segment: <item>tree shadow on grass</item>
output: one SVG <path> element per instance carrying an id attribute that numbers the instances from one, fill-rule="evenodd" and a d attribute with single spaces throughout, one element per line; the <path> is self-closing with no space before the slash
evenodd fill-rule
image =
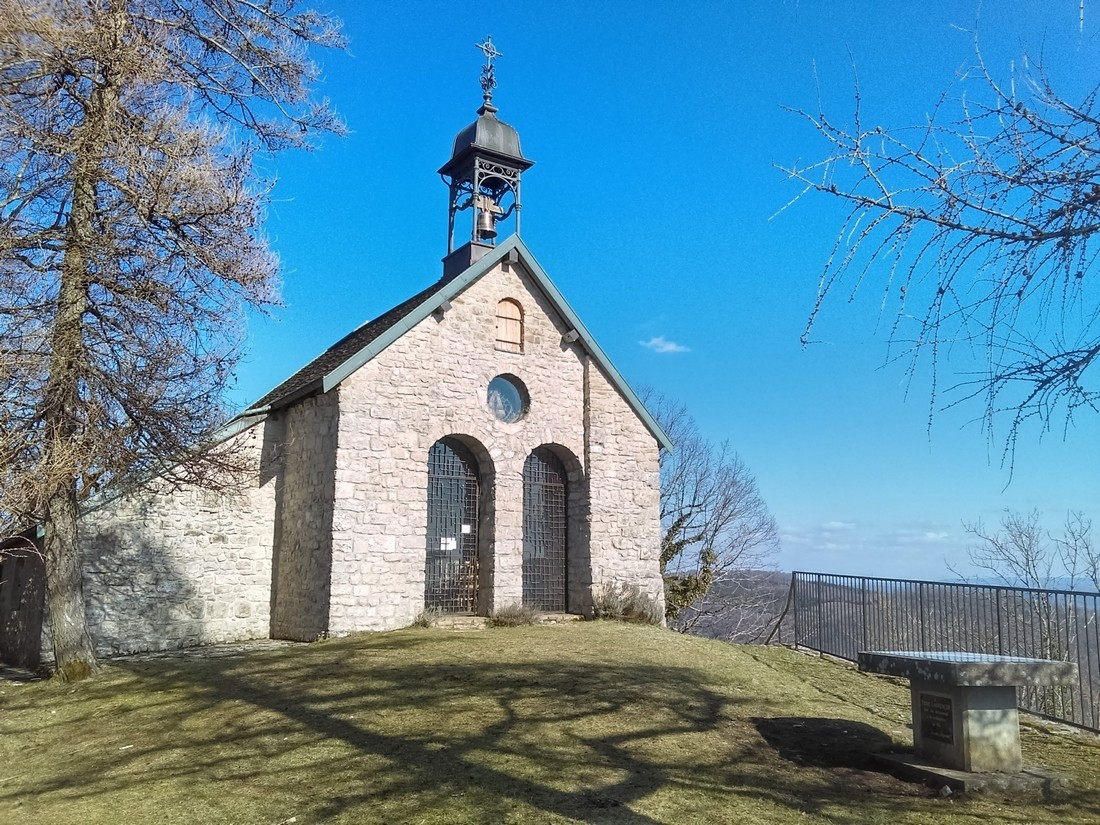
<path id="1" fill-rule="evenodd" d="M 513 638 L 495 648 L 489 634 L 476 645 L 454 637 L 413 632 L 221 658 L 117 662 L 116 683 L 86 687 L 83 701 L 60 708 L 54 764 L 34 777 L 36 791 L 56 809 L 81 813 L 114 805 L 133 805 L 122 818 L 93 821 L 136 822 L 170 809 L 166 822 L 227 821 L 269 823 L 297 818 L 299 822 L 580 822 L 644 825 L 659 822 L 736 822 L 808 812 L 848 825 L 937 812 L 947 804 L 922 788 L 864 768 L 867 755 L 890 740 L 868 724 L 846 720 L 750 715 L 771 707 L 764 697 L 734 697 L 696 668 L 588 657 L 576 649 L 499 652 L 516 647 Z M 0 785 L 0 807 L 17 799 L 18 789 Z M 1032 821 L 1026 811 L 1003 818 L 1006 822 Z M 1072 813 L 1078 823 L 1087 803 L 1083 798 Z"/>
<path id="2" fill-rule="evenodd" d="M 892 744 L 890 736 L 869 724 L 845 719 L 798 717 L 759 717 L 752 720 L 758 732 L 780 757 L 795 764 L 819 768 L 851 768 L 865 770 L 878 770 L 874 757 L 876 753 L 888 750 Z"/>
<path id="3" fill-rule="evenodd" d="M 670 767 L 654 757 L 653 741 L 671 735 L 712 730 L 722 717 L 727 698 L 706 688 L 692 669 L 643 665 L 590 665 L 553 661 L 495 662 L 402 660 L 410 649 L 387 638 L 385 658 L 336 656 L 280 652 L 261 658 L 170 659 L 116 664 L 139 677 L 151 695 L 187 695 L 187 714 L 156 707 L 156 751 L 136 747 L 115 759 L 133 762 L 133 771 L 116 770 L 112 780 L 90 765 L 73 765 L 42 781 L 41 792 L 63 792 L 72 801 L 110 793 L 122 774 L 160 783 L 217 781 L 305 787 L 301 806 L 320 822 L 348 812 L 374 811 L 378 821 L 401 821 L 417 809 L 443 811 L 453 805 L 475 808 L 474 821 L 503 821 L 513 809 L 534 809 L 552 817 L 642 825 L 658 821 L 629 807 L 668 783 Z M 221 720 L 214 730 L 203 727 L 202 716 L 216 713 Z"/>

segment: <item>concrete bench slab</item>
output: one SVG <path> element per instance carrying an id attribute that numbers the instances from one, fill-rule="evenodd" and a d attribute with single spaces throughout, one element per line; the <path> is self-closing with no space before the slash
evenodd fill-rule
<path id="1" fill-rule="evenodd" d="M 908 678 L 910 683 L 915 755 L 945 767 L 963 771 L 1016 773 L 1022 769 L 1016 690 L 1018 686 L 1045 687 L 1071 684 L 1077 681 L 1078 671 L 1076 663 L 966 652 L 864 651 L 857 655 L 861 671 Z"/>
<path id="2" fill-rule="evenodd" d="M 1049 686 L 1075 684 L 1079 676 L 1076 663 L 1031 658 L 959 652 L 869 651 L 859 653 L 859 668 L 864 671 L 902 677 L 947 686 Z"/>

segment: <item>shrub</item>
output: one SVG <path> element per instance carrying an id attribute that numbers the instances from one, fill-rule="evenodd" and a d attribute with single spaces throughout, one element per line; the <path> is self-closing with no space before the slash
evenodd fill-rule
<path id="1" fill-rule="evenodd" d="M 632 623 L 662 625 L 664 616 L 663 612 L 656 600 L 646 593 L 642 592 L 636 584 L 627 584 L 622 582 L 604 586 L 594 599 L 594 619 L 616 620 Z"/>
<path id="2" fill-rule="evenodd" d="M 426 608 L 417 615 L 411 626 L 425 628 L 430 628 L 435 626 L 442 615 L 442 611 L 437 608 Z"/>
<path id="3" fill-rule="evenodd" d="M 492 612 L 489 618 L 489 625 L 493 627 L 512 627 L 535 624 L 538 618 L 538 611 L 518 603 L 502 607 Z"/>

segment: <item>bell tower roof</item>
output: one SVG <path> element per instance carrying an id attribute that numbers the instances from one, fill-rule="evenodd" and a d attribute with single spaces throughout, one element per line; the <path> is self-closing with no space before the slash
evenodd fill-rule
<path id="1" fill-rule="evenodd" d="M 517 130 L 497 118 L 497 107 L 492 103 L 492 93 L 496 85 L 494 59 L 503 56 L 495 49 L 490 36 L 476 46 L 486 56 L 480 79 L 484 100 L 477 112 L 477 119 L 458 133 L 454 141 L 451 158 L 438 170 L 449 190 L 448 229 L 448 254 L 444 261 L 444 271 L 450 273 L 461 271 L 492 249 L 500 232 L 499 224 L 514 221 L 514 232 L 519 234 L 521 205 L 520 188 L 522 173 L 534 164 L 523 155 Z M 455 250 L 456 217 L 467 211 L 470 216 L 470 241 Z"/>
<path id="2" fill-rule="evenodd" d="M 478 119 L 459 132 L 455 139 L 451 159 L 439 170 L 441 174 L 448 175 L 468 161 L 470 156 L 476 152 L 499 156 L 501 160 L 509 161 L 522 171 L 534 164 L 522 155 L 519 134 L 515 128 L 497 118 L 497 108 L 487 101 L 478 110 Z"/>
<path id="3" fill-rule="evenodd" d="M 475 46 L 483 52 L 486 61 L 483 67 L 480 82 L 483 92 L 483 104 L 477 111 L 478 119 L 459 132 L 455 139 L 451 159 L 439 170 L 440 174 L 451 176 L 467 164 L 473 155 L 483 153 L 505 162 L 522 172 L 534 164 L 523 156 L 518 133 L 515 128 L 497 118 L 497 107 L 492 103 L 493 90 L 496 86 L 494 59 L 504 56 L 496 49 L 489 35 L 484 42 Z"/>

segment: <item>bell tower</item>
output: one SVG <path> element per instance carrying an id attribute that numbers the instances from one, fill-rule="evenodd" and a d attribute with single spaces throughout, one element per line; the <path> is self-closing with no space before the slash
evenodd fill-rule
<path id="1" fill-rule="evenodd" d="M 477 111 L 478 119 L 461 131 L 455 139 L 451 158 L 438 172 L 449 188 L 448 229 L 448 254 L 444 261 L 444 275 L 453 275 L 467 268 L 492 249 L 500 232 L 500 225 L 514 217 L 514 232 L 519 233 L 521 208 L 520 177 L 534 163 L 523 156 L 517 130 L 496 118 L 497 109 L 492 102 L 492 94 L 496 84 L 493 60 L 502 56 L 495 48 L 489 36 L 476 46 L 486 56 L 481 76 L 483 103 Z M 460 213 L 469 213 L 469 240 L 455 249 L 456 225 Z"/>

